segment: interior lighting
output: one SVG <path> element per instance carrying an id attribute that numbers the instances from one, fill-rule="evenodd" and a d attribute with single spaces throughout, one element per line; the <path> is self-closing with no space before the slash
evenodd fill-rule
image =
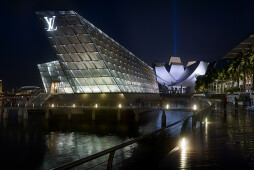
<path id="1" fill-rule="evenodd" d="M 73 104 L 73 107 L 75 107 L 75 104 Z"/>
<path id="2" fill-rule="evenodd" d="M 119 104 L 119 108 L 123 107 L 121 105 L 121 104 Z"/>
<path id="3" fill-rule="evenodd" d="M 54 106 L 54 104 L 52 104 L 52 109 Z"/>
<path id="4" fill-rule="evenodd" d="M 99 107 L 97 106 L 99 105 L 95 104 L 95 108 Z"/>
<path id="5" fill-rule="evenodd" d="M 166 108 L 167 109 L 169 109 L 169 105 L 167 103 Z"/>

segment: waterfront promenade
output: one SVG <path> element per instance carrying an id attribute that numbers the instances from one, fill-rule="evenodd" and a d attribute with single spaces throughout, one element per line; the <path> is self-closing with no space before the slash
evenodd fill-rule
<path id="1" fill-rule="evenodd" d="M 190 134 L 186 141 L 187 141 L 186 147 L 183 149 L 178 149 L 177 147 L 166 155 L 163 159 L 159 161 L 157 169 L 254 169 L 254 112 L 247 111 L 245 108 L 240 107 L 239 109 L 235 109 L 232 104 L 228 104 L 228 105 L 225 111 L 220 103 L 216 103 L 210 115 L 207 119 L 207 123 L 204 121 L 203 128 L 196 131 L 196 133 Z"/>

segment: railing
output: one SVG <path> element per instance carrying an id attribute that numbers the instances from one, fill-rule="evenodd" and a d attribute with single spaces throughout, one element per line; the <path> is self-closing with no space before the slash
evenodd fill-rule
<path id="1" fill-rule="evenodd" d="M 167 129 L 176 125 L 187 120 L 192 117 L 200 115 L 202 115 L 202 113 L 207 113 L 208 110 L 212 111 L 211 110 L 212 105 L 211 101 L 207 101 L 209 100 L 205 101 L 209 106 L 197 112 L 178 121 L 166 126 L 147 134 L 136 138 L 132 140 L 119 145 L 113 147 L 97 153 L 87 157 L 66 164 L 55 168 L 53 168 L 53 170 L 64 169 L 68 169 L 73 168 L 77 166 L 88 162 L 95 159 L 106 155 L 109 154 L 109 156 L 107 164 L 107 168 L 108 170 L 112 169 L 112 165 L 114 157 L 115 152 L 118 150 L 128 146 L 132 144 L 136 143 L 153 136 L 156 134 L 163 132 Z"/>
<path id="2" fill-rule="evenodd" d="M 137 104 L 122 104 L 120 103 L 116 105 L 117 104 L 105 105 L 100 105 L 99 101 L 98 103 L 88 105 L 87 103 L 81 103 L 77 101 L 72 102 L 72 104 L 68 103 L 68 105 L 66 104 L 54 102 L 56 103 L 52 103 L 44 104 L 41 103 L 48 100 L 41 100 L 39 105 L 37 102 L 37 104 L 32 101 L 28 103 L 24 104 L 25 103 L 18 102 L 13 105 L 12 103 L 6 104 L 6 103 L 1 106 L 4 108 L 8 108 L 12 109 L 16 108 L 17 109 L 21 108 L 34 109 L 46 109 L 69 108 L 73 109 L 74 108 L 79 109 L 77 108 L 84 109 L 91 109 L 95 108 L 99 109 L 118 109 L 120 108 L 122 110 L 127 109 L 131 109 L 133 110 L 138 109 L 142 109 L 161 110 L 186 110 L 195 111 L 191 108 L 195 105 L 199 103 L 193 102 L 193 105 L 189 104 L 186 106 L 174 104 L 170 103 L 170 101 L 164 101 L 164 103 L 156 105 L 149 105 L 146 103 L 145 105 Z M 46 96 L 49 97 L 51 96 Z"/>
<path id="3" fill-rule="evenodd" d="M 76 106 L 78 105 L 64 106 L 53 105 L 43 106 L 37 107 L 32 104 L 29 104 L 32 106 L 23 105 L 25 106 L 17 104 L 19 105 L 15 106 L 0 106 L 0 108 L 11 109 L 17 109 L 17 110 L 21 109 L 38 110 L 43 109 L 41 110 L 67 109 L 80 109 L 95 110 L 99 110 L 103 109 L 105 110 L 109 109 L 114 110 L 131 110 L 136 111 L 134 110 L 141 111 L 156 111 L 160 110 L 171 111 L 184 111 L 189 112 L 187 111 L 193 112 L 197 112 L 197 110 L 196 110 L 191 107 L 171 107 L 167 108 L 167 106 L 145 106 L 135 106 L 137 105 L 129 106 L 120 106 L 122 107 L 116 106 L 92 106 L 94 105 L 88 106 Z"/>
<path id="4" fill-rule="evenodd" d="M 2 100 L 3 104 L 4 103 L 2 107 L 16 107 L 20 108 L 25 107 L 31 109 L 45 109 L 52 108 L 52 106 L 55 108 L 71 108 L 75 105 L 75 108 L 92 108 L 96 105 L 101 108 L 99 109 L 106 108 L 112 108 L 116 107 L 117 108 L 121 103 L 121 108 L 124 109 L 157 109 L 165 109 L 166 105 L 170 105 L 170 109 L 179 109 L 173 106 L 178 104 L 174 103 L 172 106 L 171 101 L 172 100 L 175 102 L 181 101 L 181 102 L 185 101 L 190 102 L 189 100 L 184 98 L 182 99 L 177 99 L 157 100 L 145 100 L 143 99 L 138 102 L 132 101 L 134 100 L 129 100 L 119 101 L 119 103 L 112 103 L 112 100 L 107 100 L 99 101 L 96 99 L 85 101 L 76 100 L 66 101 L 57 100 L 51 101 L 47 100 L 55 94 L 40 93 L 37 97 L 33 98 L 31 97 L 29 102 L 26 102 L 26 99 L 22 97 L 18 98 L 16 98 L 16 102 L 15 103 L 11 103 L 11 99 L 10 97 L 7 103 L 7 100 Z M 193 100 L 191 100 L 191 103 L 195 103 L 196 99 L 193 98 Z"/>

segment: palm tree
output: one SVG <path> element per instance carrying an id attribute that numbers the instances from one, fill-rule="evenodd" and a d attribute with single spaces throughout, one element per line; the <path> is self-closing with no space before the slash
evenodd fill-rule
<path id="1" fill-rule="evenodd" d="M 243 75 L 243 89 L 246 89 L 246 84 L 247 70 L 249 62 L 248 61 L 248 52 L 247 52 L 244 50 L 242 50 L 239 54 L 238 52 L 238 56 L 240 61 L 239 65 L 240 71 Z"/>
<path id="2" fill-rule="evenodd" d="M 228 66 L 225 66 L 222 70 L 218 71 L 218 80 L 229 80 L 230 79 L 230 75 L 228 71 L 228 67 L 230 66 L 226 65 Z"/>
<path id="3" fill-rule="evenodd" d="M 250 74 L 252 75 L 252 88 L 254 88 L 254 44 L 253 43 L 249 46 L 248 55 L 249 64 L 251 72 Z"/>
<path id="4" fill-rule="evenodd" d="M 239 63 L 239 59 L 240 58 L 236 57 L 230 61 L 227 71 L 230 75 L 230 78 L 235 82 L 237 82 L 237 86 L 239 87 L 240 75 Z"/>
<path id="5" fill-rule="evenodd" d="M 229 64 L 224 67 L 221 71 L 212 73 L 209 74 L 208 77 L 212 82 L 220 80 L 230 80 L 230 78 L 233 82 L 237 82 L 237 87 L 240 87 L 240 80 L 243 80 L 243 88 L 245 91 L 246 87 L 246 81 L 247 77 L 252 77 L 252 88 L 254 88 L 254 43 L 250 45 L 248 49 L 243 50 L 236 54 L 234 58 L 229 62 Z"/>

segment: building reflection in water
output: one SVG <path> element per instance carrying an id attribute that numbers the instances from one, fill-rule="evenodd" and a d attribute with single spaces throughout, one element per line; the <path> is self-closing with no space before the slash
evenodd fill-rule
<path id="1" fill-rule="evenodd" d="M 132 140 L 129 138 L 120 138 L 116 136 L 112 135 L 104 136 L 100 136 L 93 134 L 72 133 L 52 132 L 48 135 L 46 135 L 46 144 L 49 151 L 49 156 L 45 158 L 50 160 L 45 160 L 46 162 L 54 159 L 57 166 L 64 162 L 67 163 L 96 153 L 105 150 L 109 148 L 127 141 Z M 122 154 L 119 158 L 123 160 L 131 157 L 133 148 L 139 146 L 136 144 L 124 148 L 116 153 L 116 155 Z M 101 157 L 83 166 L 88 167 L 100 163 L 104 161 L 108 158 L 106 154 L 106 157 Z"/>
<path id="2" fill-rule="evenodd" d="M 74 119 L 71 121 L 66 120 L 66 116 L 58 116 L 49 120 L 44 119 L 44 113 L 29 114 L 29 118 L 18 117 L 18 110 L 11 110 L 8 119 L 0 119 L 0 127 L 4 127 L 0 131 L 0 136 L 2 144 L 0 148 L 2 150 L 8 150 L 8 153 L 14 153 L 20 156 L 19 157 L 14 157 L 10 154 L 11 159 L 2 152 L 1 151 L 0 156 L 5 157 L 4 161 L 9 165 L 12 162 L 19 162 L 19 166 L 24 169 L 29 169 L 24 167 L 29 166 L 23 161 L 34 159 L 36 156 L 37 160 L 33 161 L 33 165 L 29 165 L 35 169 L 50 169 L 67 163 L 96 153 L 109 148 L 128 141 L 137 137 L 148 133 L 157 129 L 161 128 L 161 113 L 155 112 L 148 113 L 140 115 L 140 122 L 124 122 L 124 121 L 112 123 L 106 122 L 93 122 L 82 119 Z M 133 156 L 134 148 L 141 147 L 137 144 L 133 144 L 120 150 L 115 153 L 116 156 L 119 155 L 114 161 L 127 159 Z M 192 114 L 191 112 L 177 112 L 167 111 L 166 114 L 167 124 L 172 123 Z M 107 155 L 82 166 L 89 167 L 93 165 L 96 165 L 109 157 Z M 181 127 L 180 126 L 177 132 L 180 132 Z M 0 118 L 3 116 L 0 111 Z M 26 150 L 25 154 L 23 150 Z M 24 155 L 21 158 L 20 155 Z M 0 165 L 1 170 L 2 165 Z"/>

